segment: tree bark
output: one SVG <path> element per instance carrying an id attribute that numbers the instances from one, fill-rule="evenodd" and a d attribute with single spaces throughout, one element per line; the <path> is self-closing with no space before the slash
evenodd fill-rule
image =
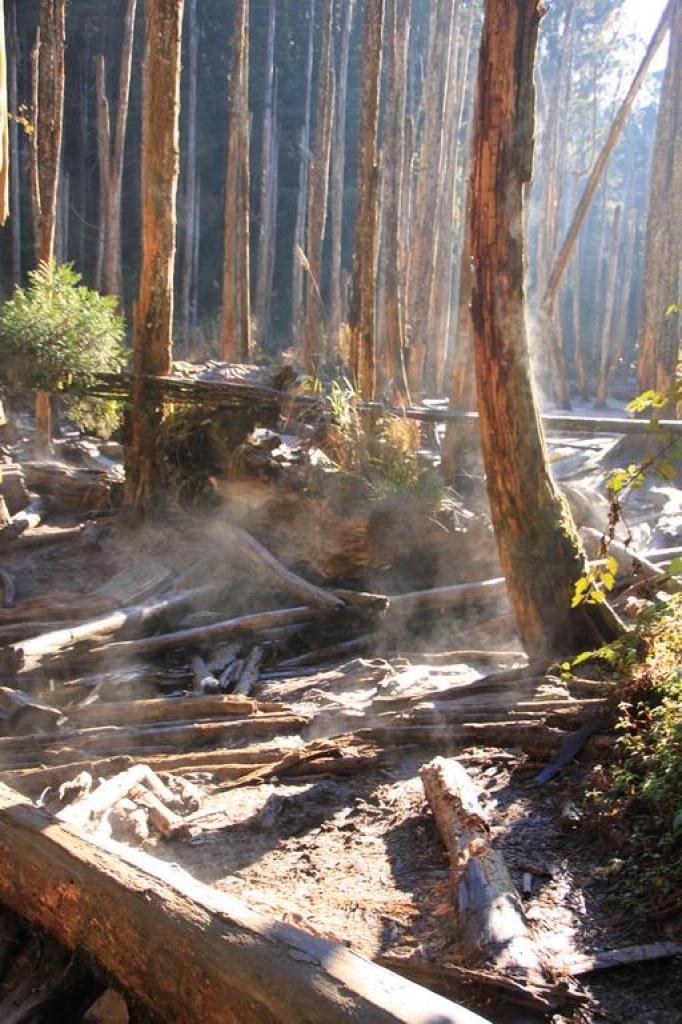
<path id="1" fill-rule="evenodd" d="M 482 446 L 492 515 L 500 558 L 521 639 L 531 661 L 568 655 L 614 638 L 619 633 L 618 621 L 607 605 L 581 605 L 571 608 L 575 584 L 587 572 L 587 563 L 568 510 L 551 479 L 530 368 L 524 288 L 523 192 L 532 175 L 534 116 L 533 72 L 538 30 L 543 8 L 539 0 L 525 0 L 511 7 L 502 0 L 487 0 L 476 97 L 471 184 L 471 239 L 474 268 L 472 307 L 475 363 Z"/>
<path id="2" fill-rule="evenodd" d="M 176 237 L 176 202 L 179 162 L 178 147 L 180 60 L 183 0 L 148 0 L 145 9 L 145 34 L 143 76 L 141 194 L 142 200 L 142 259 L 138 297 L 133 318 L 133 402 L 130 417 L 130 438 L 126 453 L 125 503 L 130 513 L 139 518 L 154 518 L 162 505 L 164 477 L 157 440 L 163 411 L 150 399 L 145 380 L 146 375 L 166 376 L 170 373 L 172 358 L 173 280 Z"/>
<path id="3" fill-rule="evenodd" d="M 277 180 L 276 167 L 277 157 L 275 115 L 275 78 L 274 55 L 276 23 L 276 9 L 275 0 L 270 0 L 268 16 L 268 32 L 265 63 L 264 106 L 261 148 L 261 178 L 260 185 L 258 261 L 255 306 L 254 310 L 258 340 L 261 347 L 266 340 L 269 329 L 269 298 L 272 288 L 272 270 L 274 266 L 274 251 L 276 236 L 276 209 L 277 205 L 276 186 Z"/>
<path id="4" fill-rule="evenodd" d="M 305 328 L 302 357 L 304 369 L 309 373 L 313 373 L 322 356 L 322 311 L 321 288 L 322 252 L 327 216 L 329 174 L 334 97 L 333 74 L 331 57 L 332 43 L 333 0 L 325 0 L 322 23 L 322 36 L 318 75 L 318 97 L 315 125 L 315 140 L 308 176 L 306 249 L 305 256 L 307 262 L 305 281 Z"/>
<path id="5" fill-rule="evenodd" d="M 331 158 L 330 206 L 331 234 L 330 311 L 329 320 L 329 356 L 333 362 L 338 354 L 341 325 L 345 314 L 343 298 L 343 222 L 346 163 L 346 132 L 348 77 L 351 32 L 355 8 L 355 0 L 345 0 L 342 25 L 335 100 L 335 110 L 332 153 Z"/>
<path id="6" fill-rule="evenodd" d="M 314 52 L 315 0 L 310 0 L 308 15 L 309 24 L 304 111 L 304 122 L 301 129 L 299 145 L 300 157 L 297 208 L 294 242 L 292 280 L 292 334 L 297 347 L 302 348 L 304 328 L 303 287 L 305 264 L 307 196 L 310 167 L 310 150 L 312 87 Z"/>
<path id="7" fill-rule="evenodd" d="M 406 195 L 404 187 L 407 62 L 409 49 L 411 0 L 386 0 L 387 65 L 386 82 L 387 87 L 384 138 L 382 150 L 382 223 L 381 266 L 382 336 L 378 338 L 384 380 L 390 389 L 392 404 L 410 404 L 405 362 L 405 249 L 402 231 L 403 219 L 402 205 Z"/>
<path id="8" fill-rule="evenodd" d="M 230 81 L 230 117 L 225 196 L 223 272 L 222 297 L 222 337 L 223 359 L 234 362 L 248 362 L 251 345 L 250 277 L 250 236 L 249 200 L 250 190 L 249 144 L 249 38 L 250 0 L 237 0 Z"/>
<path id="9" fill-rule="evenodd" d="M 35 45 L 32 52 L 33 132 L 30 137 L 31 192 L 34 224 L 36 263 L 47 262 L 54 257 L 54 249 L 63 126 L 64 84 L 65 0 L 41 0 L 39 26 Z"/>
<path id="10" fill-rule="evenodd" d="M 188 0 L 187 10 L 188 58 L 187 72 L 188 82 L 186 149 L 184 164 L 183 217 L 179 301 L 179 320 L 182 327 L 182 340 L 186 352 L 190 344 L 192 288 L 194 281 L 194 269 L 195 235 L 199 229 L 197 214 L 198 191 L 197 170 L 197 123 L 199 27 L 197 17 L 197 0 Z"/>
<path id="11" fill-rule="evenodd" d="M 367 962 L 338 944 L 314 936 L 253 911 L 240 901 L 205 886 L 176 870 L 168 882 L 156 875 L 152 860 L 131 853 L 127 861 L 83 839 L 76 830 L 59 824 L 8 787 L 0 786 L 0 850 L 3 860 L 0 888 L 2 900 L 67 945 L 90 956 L 148 1011 L 171 1024 L 196 1020 L 208 1024 L 348 1024 L 356 1019 L 368 1024 L 422 1024 L 437 1020 L 443 1024 L 486 1024 L 481 1017 Z"/>
<path id="12" fill-rule="evenodd" d="M 374 343 L 375 287 L 378 179 L 377 144 L 384 8 L 384 0 L 366 0 L 362 50 L 362 80 L 360 124 L 358 146 L 358 202 L 355 232 L 355 246 L 353 270 L 353 304 L 350 318 L 351 348 L 350 363 L 351 371 L 358 382 L 360 394 L 365 400 L 372 400 L 375 388 L 375 350 Z"/>
<path id="13" fill-rule="evenodd" d="M 641 310 L 638 384 L 640 392 L 651 389 L 665 394 L 670 391 L 679 375 L 679 357 L 682 332 L 682 315 L 678 309 L 682 296 L 682 0 L 670 0 L 670 46 L 660 99 L 654 150 L 645 246 L 645 259 Z M 670 402 L 668 412 L 674 413 L 674 403 Z"/>
<path id="14" fill-rule="evenodd" d="M 5 36 L 5 21 L 4 0 L 0 0 L 0 225 L 4 224 L 9 216 L 10 174 L 11 161 L 9 136 L 8 77 L 7 59 L 8 55 Z"/>
<path id="15" fill-rule="evenodd" d="M 602 328 L 600 362 L 596 396 L 596 408 L 605 408 L 609 394 L 610 372 L 615 350 L 614 321 L 615 297 L 619 263 L 620 224 L 621 218 L 621 206 L 616 206 L 613 217 L 610 250 L 610 261 L 605 296 L 605 304 Z"/>
<path id="16" fill-rule="evenodd" d="M 22 267 L 21 254 L 21 219 L 20 200 L 21 183 L 20 171 L 19 128 L 15 116 L 11 121 L 9 127 L 10 151 L 10 207 L 12 215 L 11 222 L 11 274 L 13 291 L 21 282 Z M 8 98 L 10 111 L 16 115 L 18 107 L 18 68 L 20 61 L 19 41 L 17 29 L 16 0 L 11 0 L 9 34 L 8 61 Z"/>

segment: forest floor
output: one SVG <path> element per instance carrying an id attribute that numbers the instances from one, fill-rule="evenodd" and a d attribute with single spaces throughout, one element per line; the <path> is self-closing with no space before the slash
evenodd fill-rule
<path id="1" fill-rule="evenodd" d="M 202 793 L 202 808 L 188 819 L 189 831 L 181 838 L 147 841 L 143 848 L 161 864 L 166 861 L 270 914 L 344 944 L 371 959 L 391 958 L 446 967 L 461 964 L 450 894 L 448 861 L 422 788 L 418 770 L 435 755 L 459 757 L 480 789 L 494 844 L 504 853 L 542 957 L 568 976 L 576 959 L 592 952 L 663 940 L 682 940 L 680 921 L 648 921 L 615 902 L 606 867 L 615 853 L 583 818 L 579 807 L 595 764 L 610 748 L 594 742 L 552 782 L 540 788 L 533 780 L 546 760 L 515 748 L 454 744 L 449 748 L 441 742 L 428 750 L 414 745 L 386 750 L 386 759 L 344 778 L 333 774 L 264 781 L 233 788 L 198 770 L 189 777 Z M 312 721 L 306 741 L 360 729 L 371 704 L 381 694 L 406 695 L 426 700 L 456 683 L 477 679 L 491 671 L 524 665 L 511 632 L 494 645 L 500 657 L 484 653 L 464 660 L 443 650 L 437 653 L 384 649 L 309 672 L 258 681 L 250 694 L 260 701 L 280 702 Z M 682 1024 L 682 969 L 678 959 L 600 971 L 580 977 L 579 991 L 585 1000 L 578 1008 L 538 1015 L 469 984 L 440 977 L 443 993 L 485 1015 L 494 1024 L 524 1024 L 545 1019 L 560 1024 L 606 1021 L 615 1024 Z M 68 543 L 3 556 L 2 567 L 18 580 L 17 602 L 58 594 L 87 595 L 136 558 L 130 534 L 114 522 L 106 528 L 96 553 Z M 280 750 L 300 746 L 300 738 L 271 741 Z M 37 528 L 38 533 L 80 521 L 75 517 Z M 586 449 L 582 441 L 561 455 L 573 459 Z M 184 543 L 169 530 L 162 544 Z M 447 629 L 452 637 L 459 631 L 456 617 Z"/>

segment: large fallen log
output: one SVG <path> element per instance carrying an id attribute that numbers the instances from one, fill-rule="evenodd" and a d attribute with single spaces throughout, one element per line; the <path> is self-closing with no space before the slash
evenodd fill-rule
<path id="1" fill-rule="evenodd" d="M 74 950 L 78 949 L 93 960 L 145 1008 L 169 1024 L 183 1024 L 195 1020 L 208 1024 L 343 1024 L 359 1021 L 370 1024 L 485 1024 L 483 1018 L 362 959 L 341 945 L 319 938 L 255 912 L 235 898 L 202 885 L 177 870 L 172 873 L 172 884 L 154 874 L 151 859 L 136 858 L 144 867 L 129 863 L 80 837 L 75 831 L 60 825 L 8 788 L 0 785 L 0 899 Z"/>
<path id="2" fill-rule="evenodd" d="M 470 963 L 478 964 L 482 962 L 497 972 L 523 978 L 529 983 L 544 983 L 543 968 L 524 916 L 521 902 L 502 855 L 491 845 L 488 825 L 478 799 L 476 788 L 465 769 L 456 761 L 438 757 L 422 768 L 420 773 L 426 796 L 433 812 L 441 837 L 450 857 L 450 871 L 457 913 L 457 922 L 463 950 Z"/>

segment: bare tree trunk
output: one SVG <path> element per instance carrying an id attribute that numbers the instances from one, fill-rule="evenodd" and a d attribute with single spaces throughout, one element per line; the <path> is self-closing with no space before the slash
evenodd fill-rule
<path id="1" fill-rule="evenodd" d="M 608 388 L 612 390 L 619 370 L 627 353 L 630 348 L 631 312 L 638 234 L 638 213 L 636 207 L 632 207 L 626 223 L 625 253 L 621 278 L 622 286 L 620 294 L 617 318 L 616 337 L 617 342 L 613 360 L 610 368 Z"/>
<path id="2" fill-rule="evenodd" d="M 321 356 L 322 348 L 321 318 L 322 314 L 321 285 L 322 249 L 326 225 L 334 90 L 333 86 L 332 39 L 333 0 L 325 0 L 322 27 L 322 37 L 318 76 L 318 98 L 316 114 L 314 147 L 309 171 L 308 186 L 306 248 L 305 257 L 307 261 L 305 284 L 306 307 L 302 357 L 304 367 L 307 372 L 313 371 Z"/>
<path id="3" fill-rule="evenodd" d="M 21 248 L 20 172 L 19 127 L 16 120 L 18 108 L 18 68 L 20 57 L 16 15 L 16 0 L 12 0 L 10 11 L 9 46 L 8 51 L 8 94 L 9 108 L 14 116 L 9 125 L 10 151 L 10 207 L 12 215 L 11 220 L 11 268 L 12 288 L 14 289 L 20 284 L 22 271 Z"/>
<path id="4" fill-rule="evenodd" d="M 272 251 L 275 246 L 276 214 L 276 171 L 277 151 L 273 143 L 275 136 L 275 82 L 274 53 L 276 22 L 276 9 L 275 0 L 270 0 L 268 19 L 268 31 L 265 68 L 264 107 L 261 152 L 261 179 L 260 186 L 258 266 L 255 305 L 255 317 L 258 340 L 262 346 L 270 327 L 268 319 L 269 297 L 272 287 L 271 269 L 273 265 Z"/>
<path id="5" fill-rule="evenodd" d="M 609 384 L 611 377 L 611 367 L 614 356 L 615 342 L 613 329 L 614 321 L 615 296 L 619 263 L 619 254 L 621 206 L 617 206 L 614 212 L 612 227 L 610 253 L 610 262 L 606 287 L 601 339 L 600 365 L 596 393 L 596 408 L 605 408 L 609 394 Z"/>
<path id="6" fill-rule="evenodd" d="M 386 84 L 387 89 L 383 148 L 382 153 L 382 235 L 380 272 L 382 313 L 382 335 L 378 339 L 378 347 L 381 354 L 381 371 L 385 382 L 390 388 L 392 403 L 401 405 L 410 403 L 404 356 L 405 346 L 405 252 L 403 244 L 402 227 L 404 219 L 402 206 L 406 196 L 403 178 L 405 171 L 405 137 L 407 66 L 410 28 L 411 0 L 386 0 L 386 57 L 387 61 Z"/>
<path id="7" fill-rule="evenodd" d="M 5 36 L 5 21 L 4 0 L 0 0 L 0 224 L 4 224 L 9 216 L 10 185 L 10 156 L 8 90 L 7 59 L 8 54 Z"/>
<path id="8" fill-rule="evenodd" d="M 197 195 L 197 113 L 199 28 L 197 17 L 197 0 L 188 0 L 187 11 L 188 62 L 187 71 L 188 80 L 186 149 L 184 163 L 185 173 L 183 199 L 183 221 L 180 275 L 179 316 L 185 349 L 189 348 L 191 325 L 191 299 L 193 278 L 195 240 L 195 233 L 198 229 L 196 213 Z"/>
<path id="9" fill-rule="evenodd" d="M 644 277 L 640 321 L 640 347 L 638 381 L 640 391 L 651 389 L 664 393 L 669 392 L 679 374 L 680 341 L 682 332 L 682 315 L 678 309 L 682 295 L 682 0 L 670 0 L 670 48 L 662 87 L 655 140 L 646 235 Z"/>
<path id="10" fill-rule="evenodd" d="M 47 262 L 53 259 L 63 124 L 64 85 L 65 0 L 41 0 L 39 26 L 35 45 L 32 52 L 33 132 L 31 136 L 31 192 L 34 223 L 36 262 Z"/>
<path id="11" fill-rule="evenodd" d="M 551 480 L 530 368 L 524 289 L 524 190 L 532 175 L 534 118 L 533 72 L 538 29 L 543 9 L 540 0 L 524 0 L 511 6 L 504 0 L 487 0 L 480 59 L 475 115 L 471 185 L 471 237 L 474 272 L 472 311 L 475 362 L 481 437 L 491 511 L 503 571 L 521 639 L 532 661 L 570 654 L 617 636 L 618 622 L 607 605 L 581 605 L 571 608 L 575 584 L 587 572 L 587 562 L 568 511 Z"/>
<path id="12" fill-rule="evenodd" d="M 65 0 L 41 0 L 39 26 L 32 54 L 32 82 L 33 132 L 30 138 L 30 171 L 36 262 L 50 262 L 54 257 L 55 239 L 63 125 L 64 87 Z M 39 391 L 36 396 L 36 439 L 39 446 L 49 448 L 52 432 L 51 402 L 49 394 Z"/>
<path id="13" fill-rule="evenodd" d="M 583 193 L 577 207 L 560 251 L 549 276 L 542 300 L 542 308 L 550 311 L 555 301 L 560 283 L 569 261 L 586 215 L 590 207 L 601 178 L 629 115 L 631 109 L 651 64 L 663 41 L 669 25 L 671 6 L 677 0 L 670 0 L 662 16 L 636 74 L 612 124 L 607 138 L 596 160 Z"/>
<path id="14" fill-rule="evenodd" d="M 331 227 L 331 256 L 329 328 L 330 358 L 336 359 L 341 326 L 345 313 L 343 306 L 342 258 L 343 246 L 343 217 L 345 188 L 347 95 L 350 42 L 356 0 L 345 0 L 341 33 L 340 54 L 337 79 L 334 129 L 334 142 L 331 155 L 330 211 Z"/>
<path id="15" fill-rule="evenodd" d="M 237 0 L 235 11 L 235 26 L 230 82 L 230 121 L 226 177 L 224 231 L 222 340 L 223 358 L 227 361 L 248 362 L 251 347 L 249 246 L 249 100 L 248 84 L 249 72 L 249 24 L 250 0 Z"/>
<path id="16" fill-rule="evenodd" d="M 133 400 L 130 418 L 130 439 L 126 454 L 125 501 L 130 512 L 138 518 L 151 518 L 158 512 L 162 494 L 163 474 L 157 440 L 162 412 L 150 400 L 145 379 L 147 375 L 168 375 L 172 360 L 173 279 L 176 236 L 176 201 L 179 165 L 178 147 L 181 45 L 183 0 L 147 0 L 145 7 L 145 33 L 143 75 L 141 195 L 142 201 L 142 257 L 139 290 L 133 321 Z"/>
<path id="17" fill-rule="evenodd" d="M 432 8 L 427 59 L 427 75 L 424 90 L 425 125 L 420 150 L 414 201 L 414 232 L 408 265 L 407 292 L 409 335 L 408 382 L 413 395 L 422 389 L 429 317 L 429 307 L 434 266 L 434 257 L 439 228 L 436 219 L 439 177 L 443 139 L 444 100 L 448 76 L 448 58 L 455 6 L 451 0 L 437 0 Z"/>
<path id="18" fill-rule="evenodd" d="M 384 7 L 383 0 L 366 0 L 363 34 L 361 112 L 358 146 L 358 202 L 356 222 L 353 274 L 353 304 L 350 318 L 351 350 L 350 361 L 351 371 L 358 381 L 361 397 L 369 401 L 374 397 L 375 383 L 374 323 L 378 178 L 377 143 Z"/>
<path id="19" fill-rule="evenodd" d="M 314 51 L 315 0 L 310 0 L 309 11 L 309 26 L 304 113 L 304 122 L 301 130 L 299 146 L 300 156 L 298 197 L 294 244 L 292 278 L 292 334 L 297 347 L 302 348 L 304 326 L 303 303 L 303 279 L 305 263 L 306 219 L 310 157 L 311 113 Z"/>

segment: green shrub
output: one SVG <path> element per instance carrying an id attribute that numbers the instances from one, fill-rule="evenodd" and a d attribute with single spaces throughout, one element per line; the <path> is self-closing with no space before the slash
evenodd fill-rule
<path id="1" fill-rule="evenodd" d="M 13 298 L 5 303 L 0 312 L 0 372 L 6 384 L 16 390 L 61 391 L 67 389 L 84 389 L 100 372 L 115 372 L 124 366 L 127 358 L 123 347 L 124 321 L 116 312 L 117 298 L 104 296 L 82 285 L 81 278 L 70 264 L 60 265 L 52 262 L 42 263 L 30 275 L 27 288 L 18 288 Z"/>

